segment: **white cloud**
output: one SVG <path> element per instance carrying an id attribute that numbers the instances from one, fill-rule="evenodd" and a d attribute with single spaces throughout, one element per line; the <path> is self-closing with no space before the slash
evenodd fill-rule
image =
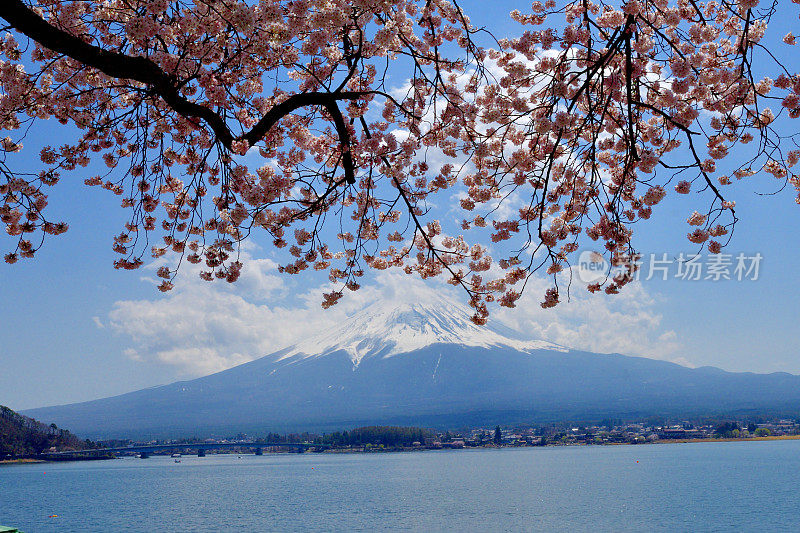
<path id="1" fill-rule="evenodd" d="M 278 305 L 272 302 L 254 302 L 247 287 L 249 261 L 243 270 L 241 281 L 246 285 L 204 282 L 188 275 L 168 295 L 151 300 L 117 301 L 105 320 L 109 328 L 130 340 L 132 346 L 126 350 L 126 355 L 134 360 L 171 366 L 184 376 L 198 376 L 222 370 L 274 352 L 322 329 L 334 326 L 350 315 L 376 301 L 422 301 L 437 294 L 420 281 L 399 273 L 382 273 L 377 276 L 379 284 L 351 293 L 332 309 L 326 311 L 321 308 L 321 294 L 331 287 L 318 287 L 296 295 L 292 306 Z M 250 276 L 253 285 L 278 289 L 270 282 L 271 276 L 261 269 L 261 274 Z M 289 301 L 289 296 L 278 301 Z"/>
<path id="2" fill-rule="evenodd" d="M 375 274 L 375 282 L 354 293 L 347 292 L 338 305 L 327 311 L 320 306 L 322 292 L 330 290 L 331 286 L 315 287 L 294 294 L 282 284 L 287 278 L 277 275 L 275 264 L 268 260 L 246 261 L 240 282 L 232 285 L 219 282 L 206 283 L 193 276 L 185 276 L 169 294 L 149 300 L 117 301 L 102 323 L 129 342 L 125 353 L 134 360 L 149 364 L 159 364 L 174 368 L 179 376 L 190 377 L 213 373 L 270 354 L 340 322 L 373 302 L 384 301 L 390 303 L 424 301 L 443 296 L 464 302 L 464 294 L 441 281 L 425 282 L 397 271 L 385 271 Z M 490 319 L 506 324 L 529 337 L 542 339 L 573 348 L 606 353 L 615 352 L 669 360 L 679 347 L 674 331 L 663 331 L 660 315 L 653 310 L 657 303 L 638 285 L 632 284 L 617 296 L 591 295 L 581 287 L 574 288 L 570 301 L 564 301 L 554 309 L 544 310 L 538 304 L 549 281 L 533 277 L 516 309 L 495 309 Z"/>
<path id="3" fill-rule="evenodd" d="M 680 346 L 674 331 L 665 331 L 661 325 L 662 317 L 656 310 L 658 302 L 646 292 L 639 283 L 628 284 L 618 295 L 592 294 L 585 290 L 585 286 L 574 280 L 567 299 L 565 284 L 561 283 L 561 303 L 553 309 L 542 309 L 539 304 L 545 290 L 551 285 L 549 280 L 532 277 L 523 296 L 518 302 L 516 309 L 503 309 L 495 312 L 497 319 L 525 334 L 576 349 L 602 353 L 619 353 L 659 359 L 671 360 Z"/>

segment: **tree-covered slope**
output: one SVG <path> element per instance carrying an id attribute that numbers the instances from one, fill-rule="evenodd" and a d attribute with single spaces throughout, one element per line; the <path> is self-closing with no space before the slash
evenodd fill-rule
<path id="1" fill-rule="evenodd" d="M 10 456 L 14 457 L 39 454 L 53 447 L 60 451 L 84 449 L 91 443 L 80 439 L 68 431 L 59 428 L 54 424 L 47 425 L 29 417 L 20 414 L 5 406 L 0 406 L 0 459 Z"/>

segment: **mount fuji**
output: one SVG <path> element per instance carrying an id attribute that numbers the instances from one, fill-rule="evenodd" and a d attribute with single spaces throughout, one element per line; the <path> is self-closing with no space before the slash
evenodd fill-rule
<path id="1" fill-rule="evenodd" d="M 364 359 L 387 358 L 416 351 L 438 344 L 481 348 L 504 347 L 521 351 L 542 350 L 568 351 L 559 345 L 539 340 L 525 340 L 521 334 L 500 325 L 478 326 L 471 321 L 471 315 L 462 308 L 443 299 L 439 299 L 432 303 L 421 303 L 388 305 L 384 303 L 374 304 L 352 316 L 339 327 L 321 333 L 279 352 L 278 360 L 292 359 L 296 360 L 312 357 L 323 357 L 341 351 L 349 356 L 355 371 Z"/>
<path id="2" fill-rule="evenodd" d="M 376 303 L 341 324 L 267 356 L 212 375 L 89 402 L 27 410 L 25 414 L 91 438 L 130 438 L 228 435 L 243 432 L 259 434 L 269 431 L 330 431 L 359 425 L 382 424 L 451 427 L 485 424 L 540 423 L 568 420 L 598 420 L 608 416 L 629 418 L 653 415 L 675 416 L 710 415 L 749 412 L 800 413 L 800 377 L 784 373 L 768 374 L 732 373 L 709 367 L 692 369 L 664 361 L 613 354 L 596 354 L 573 350 L 545 341 L 527 339 L 524 335 L 499 325 L 486 327 L 473 324 L 467 311 L 443 299 L 431 303 L 399 304 Z"/>

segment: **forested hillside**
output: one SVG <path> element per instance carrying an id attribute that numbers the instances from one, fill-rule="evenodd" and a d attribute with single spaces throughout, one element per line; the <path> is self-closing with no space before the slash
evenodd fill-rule
<path id="1" fill-rule="evenodd" d="M 10 456 L 14 457 L 39 454 L 53 447 L 60 451 L 84 449 L 92 446 L 91 441 L 83 441 L 68 431 L 58 428 L 55 424 L 47 425 L 20 414 L 5 406 L 0 406 L 0 459 Z"/>

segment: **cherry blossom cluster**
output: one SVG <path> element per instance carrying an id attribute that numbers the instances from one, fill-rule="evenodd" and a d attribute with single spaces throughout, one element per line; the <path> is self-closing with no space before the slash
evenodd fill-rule
<path id="1" fill-rule="evenodd" d="M 46 234 L 62 234 L 67 224 L 46 220 L 47 191 L 66 172 L 82 171 L 86 185 L 111 191 L 131 217 L 113 240 L 117 268 L 136 269 L 149 258 L 171 258 L 157 270 L 162 292 L 170 290 L 182 261 L 201 266 L 202 279 L 236 281 L 240 275 L 239 244 L 255 232 L 267 236 L 283 258 L 280 270 L 289 274 L 322 271 L 336 288 L 324 296 L 323 307 L 334 305 L 346 290 L 357 290 L 366 269 L 398 268 L 423 278 L 442 276 L 467 292 L 478 323 L 485 321 L 492 303 L 513 308 L 530 276 L 539 269 L 554 278 L 540 305 L 551 308 L 563 300 L 558 284 L 582 244 L 596 242 L 614 264 L 623 266 L 614 277 L 588 287 L 614 294 L 635 278 L 634 230 L 671 191 L 700 200 L 687 217 L 688 241 L 719 254 L 736 219 L 735 204 L 722 191 L 735 182 L 763 172 L 800 189 L 800 179 L 792 173 L 800 151 L 783 148 L 794 140 L 778 134 L 776 121 L 800 116 L 800 75 L 777 63 L 775 79 L 756 77 L 752 67 L 756 58 L 773 57 L 763 39 L 777 4 L 762 6 L 757 0 L 664 0 L 533 2 L 528 11 L 510 13 L 521 29 L 517 37 L 494 39 L 453 0 L 2 0 L 0 19 L 7 23 L 0 44 L 0 156 L 0 216 L 14 244 L 5 261 L 33 256 Z M 74 141 L 40 150 L 41 172 L 30 174 L 15 170 L 25 135 L 47 121 L 65 124 Z M 445 223 L 442 206 L 454 200 L 462 212 L 458 226 Z M 773 46 L 794 45 L 792 33 Z"/>

